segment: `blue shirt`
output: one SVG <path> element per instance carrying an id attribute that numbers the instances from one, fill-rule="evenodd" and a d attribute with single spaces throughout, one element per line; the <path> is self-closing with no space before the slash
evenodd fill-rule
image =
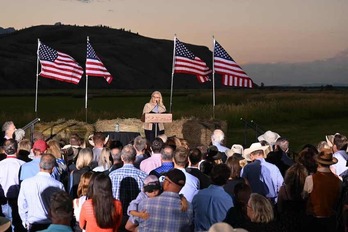
<path id="1" fill-rule="evenodd" d="M 39 232 L 73 232 L 70 226 L 63 225 L 57 224 L 51 224 L 47 229 L 38 231 Z"/>
<path id="2" fill-rule="evenodd" d="M 226 192 L 224 190 L 222 186 L 218 186 L 211 184 L 208 188 L 200 190 L 193 198 L 192 205 L 194 213 L 194 217 L 195 231 L 207 231 L 214 223 L 221 222 L 224 220 L 229 209 L 234 206 L 231 196 Z"/>
<path id="3" fill-rule="evenodd" d="M 31 161 L 22 165 L 21 168 L 20 175 L 20 179 L 21 181 L 28 178 L 35 176 L 40 170 L 39 165 L 41 157 L 33 157 L 35 158 Z"/>
<path id="4" fill-rule="evenodd" d="M 165 162 L 159 167 L 158 167 L 150 172 L 149 175 L 154 175 L 158 177 L 158 178 L 164 173 L 165 173 L 174 168 L 174 166 L 173 162 Z"/>
<path id="5" fill-rule="evenodd" d="M 181 211 L 181 201 L 180 197 L 178 193 L 164 191 L 161 195 L 153 198 L 147 198 L 141 201 L 137 209 L 140 211 L 146 210 L 150 216 L 147 220 L 139 219 L 139 232 L 162 232 L 166 231 L 171 232 L 178 231 L 191 231 L 192 219 L 193 214 L 191 205 L 189 202 L 188 209 L 185 213 Z"/>
<path id="6" fill-rule="evenodd" d="M 40 170 L 40 164 L 41 156 L 39 157 L 34 157 L 33 160 L 27 163 L 25 163 L 21 166 L 20 175 L 20 181 L 22 181 L 25 179 L 35 176 Z M 55 166 L 51 175 L 54 179 L 59 180 L 60 176 L 58 174 L 57 166 L 56 168 Z"/>
<path id="7" fill-rule="evenodd" d="M 268 162 L 266 162 L 264 158 L 259 158 L 245 166 L 242 170 L 242 177 L 247 179 L 249 183 L 253 193 L 258 193 L 268 198 L 274 199 L 277 198 L 279 190 L 283 183 L 283 178 L 277 166 L 274 165 Z"/>
<path id="8" fill-rule="evenodd" d="M 138 218 L 131 215 L 130 216 L 130 211 L 138 211 L 138 206 L 140 202 L 144 199 L 148 198 L 148 196 L 142 191 L 141 191 L 136 198 L 137 199 L 132 200 L 129 205 L 127 211 L 128 216 L 130 221 L 135 224 L 138 224 Z"/>

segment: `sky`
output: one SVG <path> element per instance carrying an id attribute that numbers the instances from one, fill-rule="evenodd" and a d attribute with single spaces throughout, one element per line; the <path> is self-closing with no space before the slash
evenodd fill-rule
<path id="1" fill-rule="evenodd" d="M 72 25 L 104 25 L 114 28 L 124 28 L 148 37 L 173 40 L 175 33 L 180 41 L 186 43 L 207 46 L 212 50 L 212 35 L 238 63 L 243 64 L 257 63 L 302 62 L 327 59 L 335 56 L 341 52 L 348 49 L 348 0 L 342 0 L 0 0 L 0 27 L 6 28 L 11 27 L 18 29 L 39 25 L 47 25 L 59 22 Z"/>

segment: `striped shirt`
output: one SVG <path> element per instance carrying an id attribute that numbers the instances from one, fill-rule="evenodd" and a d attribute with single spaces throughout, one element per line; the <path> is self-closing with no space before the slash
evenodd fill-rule
<path id="1" fill-rule="evenodd" d="M 192 222 L 193 214 L 192 207 L 190 203 L 187 211 L 182 213 L 181 208 L 181 200 L 179 194 L 174 192 L 169 192 L 165 191 L 160 195 L 156 197 L 143 199 L 140 203 L 138 207 L 138 211 L 144 211 L 148 212 L 150 216 L 147 220 L 139 219 L 139 232 L 148 232 L 179 231 L 191 231 Z"/>
<path id="2" fill-rule="evenodd" d="M 109 174 L 112 183 L 112 187 L 113 197 L 116 199 L 120 199 L 120 185 L 122 180 L 127 177 L 132 177 L 136 181 L 138 185 L 139 191 L 142 190 L 143 186 L 144 179 L 148 176 L 147 175 L 146 173 L 136 168 L 135 168 L 133 164 L 124 164 L 122 168 L 117 169 Z"/>

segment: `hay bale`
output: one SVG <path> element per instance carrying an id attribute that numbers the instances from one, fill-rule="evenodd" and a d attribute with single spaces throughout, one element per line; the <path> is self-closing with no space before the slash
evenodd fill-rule
<path id="1" fill-rule="evenodd" d="M 107 131 L 115 131 L 115 127 L 118 122 L 119 125 L 119 131 L 124 132 L 137 132 L 144 136 L 144 133 L 142 127 L 143 124 L 140 119 L 132 118 L 123 119 L 117 118 L 118 119 L 108 120 L 98 120 L 94 125 L 96 131 L 106 132 Z"/>
<path id="2" fill-rule="evenodd" d="M 225 133 L 226 135 L 227 131 L 227 122 L 225 121 L 209 120 L 204 120 L 192 118 L 191 119 L 187 119 L 182 125 L 182 133 L 183 137 L 181 138 L 185 138 L 188 142 L 191 148 L 192 147 L 196 147 L 200 145 L 208 146 L 210 144 L 211 140 L 211 136 L 214 130 L 217 129 L 222 129 Z"/>
<path id="3" fill-rule="evenodd" d="M 72 134 L 78 134 L 80 137 L 85 139 L 85 142 L 88 138 L 88 135 L 92 134 L 95 130 L 93 125 L 83 122 L 74 120 L 70 120 L 66 121 L 65 119 L 60 119 L 54 122 L 40 122 L 35 125 L 35 131 L 38 132 L 42 133 L 44 135 L 45 139 L 54 139 L 58 141 L 64 140 L 62 141 L 68 142 L 69 139 Z"/>
<path id="4" fill-rule="evenodd" d="M 115 126 L 117 122 L 121 132 L 137 132 L 144 136 L 144 131 L 142 127 L 143 123 L 138 119 L 134 118 L 122 119 L 119 118 L 111 120 L 98 120 L 94 125 L 79 121 L 73 120 L 68 120 L 60 119 L 54 122 L 40 122 L 35 125 L 35 130 L 41 132 L 47 138 L 53 138 L 59 140 L 63 140 L 67 142 L 70 136 L 75 133 L 87 141 L 89 135 L 94 133 L 95 131 L 106 132 L 115 131 Z M 227 125 L 226 121 L 209 120 L 205 120 L 193 118 L 181 118 L 183 119 L 175 120 L 171 123 L 164 124 L 165 128 L 165 133 L 168 137 L 173 136 L 186 139 L 192 148 L 200 145 L 209 145 L 211 136 L 213 131 L 218 128 L 227 133 Z"/>

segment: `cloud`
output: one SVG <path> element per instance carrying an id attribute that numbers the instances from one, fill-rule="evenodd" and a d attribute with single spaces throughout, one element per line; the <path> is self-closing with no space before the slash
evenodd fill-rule
<path id="1" fill-rule="evenodd" d="M 313 62 L 287 63 L 257 64 L 252 64 L 244 65 L 244 69 L 250 76 L 256 84 L 264 83 L 266 86 L 279 85 L 289 85 L 293 86 L 314 85 L 318 86 L 330 84 L 336 86 L 348 86 L 348 49 L 347 49 L 333 57 L 328 59 L 312 61 Z"/>

